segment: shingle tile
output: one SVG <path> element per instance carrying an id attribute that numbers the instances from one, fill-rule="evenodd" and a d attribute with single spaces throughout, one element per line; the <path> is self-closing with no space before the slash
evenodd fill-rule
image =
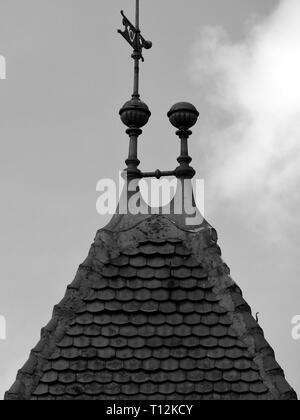
<path id="1" fill-rule="evenodd" d="M 88 303 L 88 304 L 86 308 L 89 313 L 95 314 L 103 311 L 105 307 L 104 303 L 100 301 L 94 301 L 96 302 Z"/>
<path id="2" fill-rule="evenodd" d="M 59 342 L 58 347 L 63 348 L 69 347 L 73 346 L 74 338 L 72 337 L 66 336 Z"/>
<path id="3" fill-rule="evenodd" d="M 131 396 L 138 394 L 139 390 L 139 386 L 135 384 L 131 383 L 123 385 L 122 385 L 121 389 L 122 393 L 126 395 Z"/>
<path id="4" fill-rule="evenodd" d="M 198 289 L 198 290 L 189 291 L 187 296 L 189 300 L 194 301 L 200 302 L 200 301 L 204 300 L 205 294 L 202 289 Z"/>
<path id="5" fill-rule="evenodd" d="M 183 347 L 179 347 L 181 348 L 175 348 L 170 350 L 170 354 L 172 358 L 173 357 L 177 359 L 182 359 L 187 357 L 187 353 L 188 353 L 187 349 Z"/>
<path id="6" fill-rule="evenodd" d="M 130 337 L 134 337 L 138 335 L 138 329 L 135 327 L 131 325 L 127 325 L 129 326 L 124 326 L 120 327 L 120 334 L 121 336 Z"/>
<path id="7" fill-rule="evenodd" d="M 174 313 L 169 315 L 166 317 L 166 323 L 169 325 L 174 325 L 172 326 L 181 325 L 182 323 L 184 318 L 182 317 L 184 316 L 178 313 Z"/>
<path id="8" fill-rule="evenodd" d="M 161 289 L 156 290 L 152 291 L 152 298 L 154 301 L 161 302 L 167 301 L 169 298 L 169 294 L 167 290 Z"/>
<path id="9" fill-rule="evenodd" d="M 37 396 L 42 396 L 47 394 L 49 389 L 49 386 L 45 384 L 39 384 L 35 391 L 34 390 L 34 395 Z"/>
<path id="10" fill-rule="evenodd" d="M 114 289 L 103 289 L 105 290 L 100 291 L 97 296 L 99 300 L 107 301 L 115 299 L 116 295 L 116 293 Z"/>
<path id="11" fill-rule="evenodd" d="M 140 372 L 135 373 L 131 376 L 131 380 L 135 383 L 140 384 L 144 384 L 148 382 L 149 382 L 150 377 L 148 373 L 140 371 Z"/>
<path id="12" fill-rule="evenodd" d="M 241 380 L 241 373 L 239 371 L 235 370 L 231 370 L 229 371 L 225 371 L 223 374 L 223 379 L 228 382 L 237 382 Z"/>
<path id="13" fill-rule="evenodd" d="M 176 384 L 169 382 L 165 382 L 159 385 L 159 392 L 164 395 L 168 395 L 173 394 L 176 390 Z"/>
<path id="14" fill-rule="evenodd" d="M 157 312 L 158 310 L 159 305 L 157 301 L 151 300 L 152 301 L 148 301 L 141 304 L 141 311 L 148 313 L 150 313 Z"/>
<path id="15" fill-rule="evenodd" d="M 157 359 L 162 360 L 169 358 L 170 358 L 170 354 L 171 352 L 170 348 L 166 347 L 159 347 L 157 348 L 153 348 L 153 357 Z"/>
<path id="16" fill-rule="evenodd" d="M 144 267 L 146 268 L 139 269 L 137 273 L 138 278 L 147 279 L 145 280 L 152 279 L 155 277 L 155 270 L 153 268 L 149 267 Z"/>
<path id="17" fill-rule="evenodd" d="M 184 395 L 193 393 L 195 390 L 195 384 L 191 382 L 182 382 L 184 383 L 177 384 L 176 387 L 177 392 Z"/>
<path id="18" fill-rule="evenodd" d="M 80 349 L 72 347 L 68 348 L 65 348 L 61 350 L 61 357 L 67 359 L 71 360 L 74 359 L 78 358 L 80 355 Z"/>
<path id="19" fill-rule="evenodd" d="M 200 325 L 193 327 L 192 330 L 193 335 L 195 335 L 199 337 L 208 337 L 210 335 L 210 331 L 209 327 L 200 324 Z"/>
<path id="20" fill-rule="evenodd" d="M 121 278 L 112 278 L 114 279 L 110 279 L 108 283 L 110 288 L 118 290 L 124 288 L 126 285 L 126 280 Z"/>
<path id="21" fill-rule="evenodd" d="M 101 331 L 101 327 L 100 326 L 96 324 L 91 324 L 93 325 L 87 326 L 87 327 L 84 331 L 84 335 L 92 337 L 96 337 L 100 335 Z"/>
<path id="22" fill-rule="evenodd" d="M 110 383 L 106 385 L 105 384 L 104 390 L 106 394 L 110 396 L 113 395 L 119 395 L 121 390 L 121 385 L 117 383 Z"/>
<path id="23" fill-rule="evenodd" d="M 114 382 L 122 384 L 125 384 L 131 382 L 132 375 L 131 371 L 130 373 L 123 370 L 124 371 L 119 371 L 113 372 L 113 378 Z"/>
<path id="24" fill-rule="evenodd" d="M 170 359 L 163 360 L 161 363 L 161 369 L 164 370 L 171 372 L 169 371 L 174 371 L 178 369 L 179 367 L 179 361 L 175 359 L 169 358 Z"/>
<path id="25" fill-rule="evenodd" d="M 172 336 L 174 332 L 174 328 L 172 326 L 165 324 L 166 325 L 159 326 L 156 331 L 157 335 L 163 337 L 168 337 Z"/>
<path id="26" fill-rule="evenodd" d="M 150 382 L 142 384 L 140 388 L 140 392 L 147 395 L 152 395 L 158 392 L 159 385 Z"/>
<path id="27" fill-rule="evenodd" d="M 155 371 L 160 368 L 160 365 L 161 361 L 153 358 L 149 359 L 148 359 L 144 361 L 143 362 L 143 369 L 145 369 L 147 371 Z"/>
<path id="28" fill-rule="evenodd" d="M 118 371 L 122 369 L 124 364 L 125 364 L 125 360 L 124 362 L 121 360 L 114 359 L 106 362 L 106 369 L 110 371 Z M 126 362 L 127 364 L 127 361 Z"/>
<path id="29" fill-rule="evenodd" d="M 153 337 L 151 336 L 155 335 L 156 328 L 152 325 L 145 325 L 143 326 L 138 328 L 138 335 L 142 337 Z"/>
<path id="30" fill-rule="evenodd" d="M 200 267 L 192 269 L 192 276 L 198 279 L 206 279 L 208 277 L 207 273 L 203 268 Z"/>
<path id="31" fill-rule="evenodd" d="M 155 277 L 156 279 L 161 280 L 168 279 L 170 276 L 170 268 L 165 267 L 160 269 L 159 269 L 155 271 Z"/>
<path id="32" fill-rule="evenodd" d="M 134 352 L 134 356 L 136 359 L 145 360 L 151 358 L 152 354 L 152 349 L 146 348 L 142 348 L 138 349 L 135 349 Z"/>
<path id="33" fill-rule="evenodd" d="M 99 336 L 98 337 L 94 337 L 91 339 L 91 343 L 93 347 L 98 348 L 103 348 L 109 345 L 109 339 L 107 337 Z"/>
<path id="34" fill-rule="evenodd" d="M 128 341 L 128 346 L 134 349 L 142 348 L 144 347 L 146 342 L 144 338 L 140 337 L 136 337 L 132 338 L 129 338 Z"/>
<path id="35" fill-rule="evenodd" d="M 237 348 L 230 348 L 232 349 L 227 349 L 225 355 L 226 353 L 226 357 L 228 357 L 230 359 L 239 359 L 243 357 L 244 355 L 243 351 L 241 349 Z"/>
<path id="36" fill-rule="evenodd" d="M 191 269 L 183 267 L 181 268 L 174 269 L 173 268 L 172 273 L 175 278 L 182 279 L 186 279 L 191 277 Z"/>
<path id="37" fill-rule="evenodd" d="M 214 384 L 214 391 L 219 394 L 229 393 L 231 390 L 231 385 L 227 382 L 223 381 L 221 381 Z"/>
<path id="38" fill-rule="evenodd" d="M 106 325 L 112 322 L 112 315 L 109 313 L 101 313 L 103 314 L 96 315 L 94 316 L 93 321 L 99 326 Z"/>
<path id="39" fill-rule="evenodd" d="M 238 383 L 233 383 L 231 387 L 233 392 L 239 393 L 239 394 L 243 393 L 247 393 L 250 389 L 248 384 L 244 382 L 236 382 Z"/>
<path id="40" fill-rule="evenodd" d="M 205 372 L 205 380 L 209 381 L 214 383 L 219 381 L 222 380 L 222 371 L 215 369 L 213 370 L 212 370 Z"/>
<path id="41" fill-rule="evenodd" d="M 147 265 L 147 261 L 146 257 L 140 255 L 138 256 L 137 256 L 130 258 L 130 265 L 135 268 L 141 268 L 146 266 Z"/>
<path id="42" fill-rule="evenodd" d="M 149 338 L 145 339 L 145 343 L 147 347 L 152 348 L 157 348 L 162 346 L 163 344 L 163 339 L 161 337 L 156 336 Z"/>
<path id="43" fill-rule="evenodd" d="M 191 330 L 192 330 L 190 326 L 183 324 L 180 326 L 178 326 L 174 328 L 174 334 L 178 336 L 179 337 L 187 337 L 191 335 Z"/>
<path id="44" fill-rule="evenodd" d="M 170 302 L 164 302 L 159 304 L 159 309 L 162 313 L 166 314 L 170 314 L 176 312 L 176 305 L 174 303 Z"/>
<path id="45" fill-rule="evenodd" d="M 136 314 L 130 315 L 130 323 L 132 323 L 134 325 L 145 325 L 147 323 L 148 319 L 146 315 L 142 314 L 138 313 L 140 314 Z M 149 322 L 151 318 L 150 316 L 149 320 Z"/>
<path id="46" fill-rule="evenodd" d="M 81 372 L 83 373 L 78 373 L 76 376 L 77 381 L 82 384 L 86 384 L 91 383 L 94 381 L 94 374 L 91 372 Z"/>
<path id="47" fill-rule="evenodd" d="M 67 334 L 70 336 L 77 336 L 82 334 L 84 330 L 83 327 L 77 324 L 77 325 L 74 326 L 68 329 Z"/>
<path id="48" fill-rule="evenodd" d="M 258 372 L 251 370 L 249 371 L 243 371 L 241 374 L 241 379 L 245 382 L 251 383 L 256 382 L 260 380 L 260 376 Z"/>
<path id="49" fill-rule="evenodd" d="M 187 372 L 187 379 L 192 382 L 201 382 L 203 381 L 205 376 L 204 372 L 198 369 L 197 369 Z"/>
<path id="50" fill-rule="evenodd" d="M 250 387 L 249 386 L 251 392 L 258 394 L 262 394 L 267 392 L 268 390 L 268 388 L 261 382 L 256 382 L 258 383 L 251 384 Z"/>
<path id="51" fill-rule="evenodd" d="M 99 349 L 98 352 L 98 357 L 101 359 L 110 359 L 115 357 L 116 353 L 115 349 L 110 347 L 104 347 L 106 348 Z"/>
<path id="52" fill-rule="evenodd" d="M 51 371 L 44 373 L 44 375 L 42 377 L 41 382 L 45 384 L 49 384 L 57 381 L 58 377 L 58 373 L 55 371 Z"/>
<path id="53" fill-rule="evenodd" d="M 59 372 L 63 371 L 68 370 L 70 362 L 67 360 L 61 359 L 52 362 L 52 369 L 58 372 Z"/>
<path id="54" fill-rule="evenodd" d="M 173 301 L 177 301 L 179 302 L 184 301 L 187 297 L 187 292 L 185 290 L 181 289 L 177 290 L 176 290 L 171 293 L 171 298 Z"/>
<path id="55" fill-rule="evenodd" d="M 166 259 L 161 257 L 156 257 L 152 258 L 149 258 L 147 262 L 148 266 L 152 268 L 161 268 L 165 266 L 166 264 Z"/>
<path id="56" fill-rule="evenodd" d="M 49 394 L 53 396 L 61 396 L 65 394 L 65 385 L 59 384 L 53 384 L 49 385 Z"/>
<path id="57" fill-rule="evenodd" d="M 121 255 L 117 258 L 112 260 L 111 263 L 113 265 L 117 267 L 121 267 L 125 266 L 129 264 L 129 260 L 128 256 L 124 255 Z"/>
<path id="58" fill-rule="evenodd" d="M 182 244 L 178 244 L 177 246 L 176 244 L 176 254 L 179 256 L 187 257 L 191 255 L 191 251 Z"/>
<path id="59" fill-rule="evenodd" d="M 120 270 L 120 276 L 124 278 L 132 278 L 136 277 L 137 273 L 137 270 L 133 267 L 127 266 L 126 267 L 122 267 Z"/>
<path id="60" fill-rule="evenodd" d="M 87 367 L 84 369 L 88 369 L 87 368 L 91 371 L 98 372 L 96 371 L 100 371 L 104 373 L 103 370 L 105 366 L 105 362 L 103 360 L 95 359 L 93 360 L 89 360 L 86 364 Z"/>
<path id="61" fill-rule="evenodd" d="M 219 359 L 221 360 L 217 360 L 215 364 L 216 368 L 221 370 L 225 372 L 234 368 L 234 362 L 232 360 L 226 359 Z"/>
<path id="62" fill-rule="evenodd" d="M 133 357 L 134 355 L 134 350 L 130 348 L 123 348 L 116 351 L 116 356 L 118 359 L 127 360 Z"/>
<path id="63" fill-rule="evenodd" d="M 160 384 L 164 383 L 168 381 L 170 376 L 170 373 L 159 370 L 160 371 L 149 372 L 149 376 L 150 376 L 152 382 Z"/>
<path id="64" fill-rule="evenodd" d="M 134 298 L 137 302 L 138 301 L 144 302 L 150 300 L 153 295 L 152 293 L 151 295 L 151 291 L 145 288 L 138 290 L 134 293 Z"/>
<path id="65" fill-rule="evenodd" d="M 204 394 L 208 394 L 212 392 L 214 388 L 214 385 L 211 383 L 206 381 L 202 381 L 202 382 L 196 384 L 195 386 L 195 390 L 197 393 Z"/>
<path id="66" fill-rule="evenodd" d="M 78 348 L 86 348 L 90 346 L 91 340 L 89 337 L 84 336 L 80 336 L 78 337 L 74 337 L 74 346 Z"/>
<path id="67" fill-rule="evenodd" d="M 86 370 L 88 366 L 88 362 L 85 360 L 73 360 L 75 361 L 70 361 L 70 363 L 69 368 L 74 372 L 82 372 Z"/>
<path id="68" fill-rule="evenodd" d="M 103 272 L 103 276 L 108 278 L 117 277 L 119 274 L 119 268 L 117 267 L 111 266 L 113 265 L 109 265 L 105 267 L 104 266 Z"/>

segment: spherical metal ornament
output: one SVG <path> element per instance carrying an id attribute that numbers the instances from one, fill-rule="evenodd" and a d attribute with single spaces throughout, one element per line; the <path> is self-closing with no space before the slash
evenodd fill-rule
<path id="1" fill-rule="evenodd" d="M 200 114 L 199 113 L 195 106 L 189 103 L 185 102 L 181 102 L 174 105 L 168 113 L 168 117 L 172 125 L 178 129 L 182 129 L 187 130 L 194 126 L 196 123 Z"/>
<path id="2" fill-rule="evenodd" d="M 122 121 L 127 127 L 132 128 L 141 128 L 145 126 L 148 122 L 151 115 L 151 113 L 148 107 L 145 103 L 138 99 L 132 99 L 126 103 L 122 108 L 119 113 Z"/>

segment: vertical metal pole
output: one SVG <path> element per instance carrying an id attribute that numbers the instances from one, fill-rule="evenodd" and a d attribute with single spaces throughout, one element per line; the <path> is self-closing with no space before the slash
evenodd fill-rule
<path id="1" fill-rule="evenodd" d="M 139 43 L 139 39 L 140 31 L 139 27 L 140 23 L 139 24 L 140 19 L 139 14 L 140 16 L 140 7 L 139 0 L 136 0 L 136 17 L 135 21 L 136 29 L 136 47 L 133 53 L 134 63 L 134 81 L 133 98 L 139 99 L 140 98 L 139 91 L 139 61 L 141 57 L 140 58 Z"/>
<path id="2" fill-rule="evenodd" d="M 141 29 L 139 27 L 139 17 L 140 9 L 139 0 L 136 0 L 136 28 L 137 30 Z"/>

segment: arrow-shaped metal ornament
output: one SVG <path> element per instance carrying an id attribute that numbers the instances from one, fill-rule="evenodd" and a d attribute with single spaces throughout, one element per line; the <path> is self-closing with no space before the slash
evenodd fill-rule
<path id="1" fill-rule="evenodd" d="M 140 30 L 135 27 L 126 16 L 122 10 L 121 12 L 121 16 L 122 14 L 123 20 L 124 30 L 118 30 L 118 31 L 130 45 L 135 51 L 140 53 L 140 58 L 144 61 L 142 54 L 142 52 L 143 48 L 147 49 L 151 49 L 152 45 L 151 41 L 144 40 L 146 39 L 141 35 Z"/>

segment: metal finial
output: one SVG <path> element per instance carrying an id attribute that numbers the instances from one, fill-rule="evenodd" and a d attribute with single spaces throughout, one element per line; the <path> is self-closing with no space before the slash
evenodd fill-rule
<path id="1" fill-rule="evenodd" d="M 178 129 L 177 134 L 181 141 L 181 154 L 177 160 L 178 160 L 179 165 L 175 171 L 178 178 L 193 178 L 195 174 L 195 170 L 190 166 L 192 159 L 189 155 L 188 148 L 188 140 L 192 133 L 191 128 L 196 124 L 199 117 L 199 113 L 195 107 L 195 106 L 187 102 L 181 102 L 174 105 L 171 109 L 168 114 L 169 119 L 172 125 Z"/>

